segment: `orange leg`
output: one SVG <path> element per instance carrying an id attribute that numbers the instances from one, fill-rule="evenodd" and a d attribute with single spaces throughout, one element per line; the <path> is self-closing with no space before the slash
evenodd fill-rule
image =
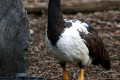
<path id="1" fill-rule="evenodd" d="M 68 80 L 68 75 L 65 67 L 61 68 L 63 69 L 63 80 Z"/>
<path id="2" fill-rule="evenodd" d="M 83 69 L 83 67 L 80 72 L 80 76 L 79 76 L 78 80 L 84 80 L 84 75 L 83 71 L 84 73 Z"/>

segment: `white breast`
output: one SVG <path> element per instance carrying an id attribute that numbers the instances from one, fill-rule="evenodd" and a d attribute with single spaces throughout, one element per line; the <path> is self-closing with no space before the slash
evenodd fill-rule
<path id="1" fill-rule="evenodd" d="M 82 64 L 83 65 L 87 65 L 91 63 L 92 61 L 90 57 L 89 56 L 89 51 L 86 45 L 85 44 L 85 40 L 81 38 L 80 33 L 79 34 L 78 30 L 87 34 L 89 34 L 89 33 L 86 28 L 85 25 L 87 25 L 85 22 L 84 24 L 79 21 L 78 20 L 73 23 L 73 22 L 69 20 L 69 21 L 66 22 L 72 22 L 72 26 L 70 28 L 66 28 L 62 34 L 61 34 L 60 38 L 57 42 L 56 46 L 52 46 L 50 41 L 47 37 L 47 34 L 46 37 L 46 44 L 48 48 L 48 51 L 55 56 L 58 60 L 68 62 L 74 64 L 78 64 L 80 61 Z"/>

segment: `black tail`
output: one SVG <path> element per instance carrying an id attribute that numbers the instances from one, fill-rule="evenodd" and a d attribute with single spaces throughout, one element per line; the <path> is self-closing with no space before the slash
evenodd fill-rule
<path id="1" fill-rule="evenodd" d="M 100 61 L 101 66 L 103 66 L 103 68 L 108 69 L 112 68 L 111 67 L 110 65 L 111 65 L 110 57 L 109 56 L 106 50 L 105 49 L 106 56 L 105 54 L 106 58 L 105 56 L 104 59 Z"/>
<path id="2" fill-rule="evenodd" d="M 110 61 L 108 60 L 104 60 L 94 59 L 92 63 L 93 64 L 95 65 L 99 65 L 100 64 L 103 68 L 108 69 L 110 69 L 111 68 L 110 63 Z"/>
<path id="3" fill-rule="evenodd" d="M 111 68 L 110 63 L 110 61 L 108 60 L 104 60 L 101 64 L 100 62 L 101 66 L 102 66 L 106 69 L 110 69 Z"/>
<path id="4" fill-rule="evenodd" d="M 101 61 L 100 59 L 100 64 L 103 68 L 108 69 L 112 68 L 111 67 L 110 64 L 110 61 L 111 63 L 110 58 L 107 51 L 104 49 L 104 57 L 103 57 Z"/>
<path id="5" fill-rule="evenodd" d="M 111 63 L 110 58 L 106 50 L 104 48 L 103 52 L 104 50 L 104 56 L 100 58 L 101 57 L 94 59 L 93 60 L 92 64 L 97 65 L 99 65 L 100 64 L 103 68 L 108 69 L 112 68 L 111 67 L 110 65 Z"/>

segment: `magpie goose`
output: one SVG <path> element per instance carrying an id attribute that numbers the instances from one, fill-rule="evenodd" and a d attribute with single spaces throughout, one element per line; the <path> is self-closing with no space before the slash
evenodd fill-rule
<path id="1" fill-rule="evenodd" d="M 91 26 L 88 24 L 84 22 L 79 20 L 75 20 L 63 19 L 62 13 L 61 11 L 61 7 L 60 0 L 49 0 L 48 11 L 48 26 L 46 36 L 46 40 L 45 38 L 47 49 L 48 47 L 48 51 L 57 59 L 61 66 L 63 70 L 63 78 L 64 80 L 68 80 L 68 76 L 65 65 L 68 63 L 79 66 L 81 70 L 80 75 L 78 79 L 79 80 L 84 80 L 83 69 L 86 66 L 90 64 L 99 65 L 106 69 L 110 69 L 110 58 L 106 50 L 105 49 L 103 41 L 99 38 L 97 33 L 95 29 Z"/>

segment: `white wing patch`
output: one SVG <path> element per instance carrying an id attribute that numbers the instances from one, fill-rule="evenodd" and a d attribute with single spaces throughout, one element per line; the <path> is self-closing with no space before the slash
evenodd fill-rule
<path id="1" fill-rule="evenodd" d="M 87 23 L 77 20 L 72 20 L 64 19 L 66 23 L 67 22 L 71 22 L 72 24 L 72 26 L 70 26 L 76 30 L 80 30 L 78 31 L 83 32 L 87 34 L 89 33 L 86 27 L 90 27 L 89 26 Z"/>

